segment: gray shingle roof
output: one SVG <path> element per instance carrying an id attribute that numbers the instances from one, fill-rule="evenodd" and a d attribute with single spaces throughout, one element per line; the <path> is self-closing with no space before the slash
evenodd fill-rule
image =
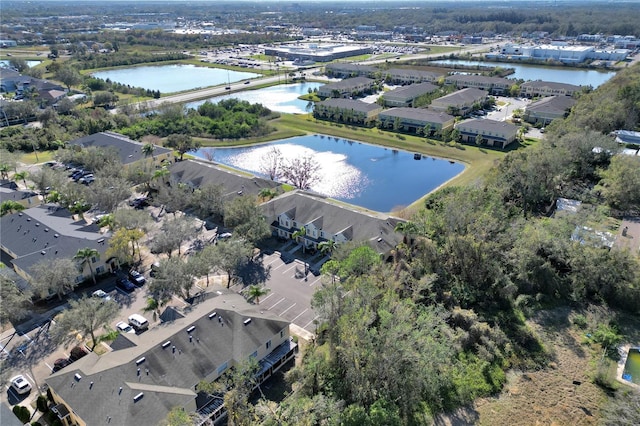
<path id="1" fill-rule="evenodd" d="M 528 87 L 537 88 L 542 88 L 547 87 L 558 90 L 563 90 L 563 89 L 576 91 L 580 89 L 581 86 L 565 83 L 553 82 L 537 80 L 535 81 L 529 81 L 524 83 L 519 87 L 524 88 Z"/>
<path id="2" fill-rule="evenodd" d="M 561 114 L 575 105 L 576 101 L 575 99 L 567 96 L 549 96 L 541 99 L 528 105 L 526 108 L 527 111 L 538 112 L 556 113 Z"/>
<path id="3" fill-rule="evenodd" d="M 475 100 L 486 97 L 489 94 L 485 91 L 480 89 L 472 88 L 465 88 L 439 98 L 438 97 L 436 101 L 448 103 L 456 105 L 475 101 Z"/>
<path id="4" fill-rule="evenodd" d="M 88 225 L 85 221 L 74 222 L 69 211 L 48 205 L 42 205 L 0 218 L 0 239 L 3 248 L 8 249 L 18 257 L 11 261 L 15 266 L 27 272 L 32 266 L 41 261 L 57 258 L 69 258 L 74 256 L 79 249 L 88 248 L 96 249 L 103 256 L 108 246 L 109 234 L 100 234 L 97 225 Z"/>
<path id="5" fill-rule="evenodd" d="M 323 231 L 331 236 L 350 229 L 352 240 L 358 242 L 364 241 L 369 242 L 378 253 L 386 253 L 402 241 L 402 235 L 394 231 L 395 225 L 402 220 L 382 214 L 376 214 L 362 210 L 358 210 L 354 207 L 335 204 L 329 200 L 303 191 L 296 190 L 284 194 L 265 203 L 261 207 L 269 223 L 277 219 L 278 215 L 287 212 L 300 224 L 306 224 L 317 221 L 322 218 Z"/>
<path id="6" fill-rule="evenodd" d="M 383 111 L 380 115 L 381 118 L 385 116 L 404 118 L 442 124 L 454 119 L 454 117 L 445 113 L 437 112 L 429 109 L 421 108 L 413 108 L 399 107 L 397 108 L 393 108 Z"/>
<path id="7" fill-rule="evenodd" d="M 258 306 L 249 305 L 239 294 L 225 294 L 197 305 L 188 316 L 169 323 L 160 324 L 139 335 L 122 335 L 136 345 L 98 356 L 91 353 L 76 362 L 70 367 L 50 376 L 45 382 L 88 424 L 105 424 L 109 416 L 113 425 L 146 425 L 159 424 L 172 407 L 188 405 L 196 399 L 195 387 L 199 382 L 212 374 L 217 375 L 217 369 L 226 361 L 246 359 L 259 347 L 290 324 L 269 312 L 261 313 Z M 133 397 L 142 392 L 144 397 L 134 403 Z M 216 318 L 209 319 L 211 312 L 216 312 Z M 74 378 L 75 373 L 82 377 L 79 381 Z M 186 332 L 192 326 L 196 326 L 192 332 Z M 252 318 L 249 324 L 243 322 L 248 318 Z"/>
<path id="8" fill-rule="evenodd" d="M 144 144 L 140 143 L 120 134 L 112 132 L 100 132 L 67 142 L 71 145 L 75 145 L 83 147 L 111 148 L 115 148 L 118 153 L 122 164 L 130 164 L 138 161 L 144 158 L 144 154 L 142 151 Z M 171 152 L 171 150 L 163 147 L 156 146 L 153 155 L 153 157 Z"/>
<path id="9" fill-rule="evenodd" d="M 13 190 L 4 187 L 0 187 L 0 202 L 9 201 L 9 200 L 18 202 L 25 199 L 33 197 L 37 195 L 35 192 L 28 190 L 29 191 L 21 190 Z"/>
<path id="10" fill-rule="evenodd" d="M 363 112 L 365 113 L 381 109 L 380 105 L 368 103 L 357 100 L 346 99 L 340 98 L 329 98 L 319 103 L 322 107 L 331 107 L 343 109 L 350 109 L 359 112 Z"/>
<path id="11" fill-rule="evenodd" d="M 384 98 L 397 98 L 412 99 L 419 96 L 426 94 L 431 93 L 439 89 L 439 87 L 435 85 L 428 82 L 413 84 L 406 86 L 401 87 L 388 92 L 383 95 Z"/>
<path id="12" fill-rule="evenodd" d="M 364 77 L 356 77 L 352 78 L 348 78 L 337 82 L 327 84 L 321 87 L 324 91 L 325 89 L 332 90 L 337 89 L 335 90 L 347 89 L 358 86 L 364 84 L 370 85 L 374 83 L 374 80 Z"/>
<path id="13" fill-rule="evenodd" d="M 170 169 L 172 181 L 186 184 L 194 188 L 198 188 L 207 184 L 212 184 L 221 185 L 226 193 L 232 193 L 236 194 L 241 190 L 243 194 L 251 194 L 256 195 L 263 189 L 267 188 L 271 189 L 281 185 L 277 182 L 253 176 L 245 175 L 220 168 L 213 163 L 197 160 L 186 160 L 179 161 L 171 165 Z"/>
<path id="14" fill-rule="evenodd" d="M 452 81 L 459 82 L 473 82 L 480 83 L 486 85 L 491 85 L 508 86 L 515 82 L 509 79 L 498 77 L 487 76 L 479 75 L 465 75 L 455 74 L 447 77 L 446 80 L 447 82 Z"/>
<path id="15" fill-rule="evenodd" d="M 462 126 L 468 127 L 481 132 L 494 132 L 507 130 L 508 131 L 517 131 L 518 127 L 512 124 L 506 122 L 487 119 L 470 119 L 459 122 L 455 126 L 455 128 Z"/>

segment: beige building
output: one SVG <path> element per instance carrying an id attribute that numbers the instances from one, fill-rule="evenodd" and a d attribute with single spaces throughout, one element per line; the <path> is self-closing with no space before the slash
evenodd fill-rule
<path id="1" fill-rule="evenodd" d="M 333 83 L 331 83 L 321 86 L 318 90 L 318 95 L 322 98 L 338 97 L 347 98 L 352 96 L 356 96 L 369 91 L 373 88 L 375 81 L 365 77 L 357 77 L 353 78 L 350 78 Z"/>
<path id="2" fill-rule="evenodd" d="M 473 110 L 474 105 L 484 103 L 487 97 L 488 93 L 487 91 L 474 88 L 467 88 L 456 91 L 450 94 L 433 100 L 430 105 L 430 108 L 436 111 L 449 113 L 455 115 L 465 116 Z"/>
<path id="3" fill-rule="evenodd" d="M 574 85 L 566 83 L 562 83 L 542 81 L 538 80 L 539 81 L 531 81 L 523 83 L 520 87 L 520 96 L 529 98 L 541 96 L 572 96 L 581 90 L 581 86 Z"/>
<path id="4" fill-rule="evenodd" d="M 429 129 L 429 136 L 436 134 L 440 134 L 444 131 L 452 129 L 455 121 L 455 117 L 445 113 L 423 108 L 391 108 L 380 113 L 378 118 L 382 128 L 393 129 L 397 124 L 401 126 L 400 130 L 411 133 L 417 133 L 424 130 L 428 125 Z"/>
<path id="5" fill-rule="evenodd" d="M 475 144 L 478 136 L 480 136 L 482 145 L 501 148 L 504 148 L 515 141 L 517 135 L 518 127 L 512 124 L 505 122 L 486 119 L 469 119 L 455 124 L 454 128 L 460 132 L 461 140 L 463 142 Z"/>
<path id="6" fill-rule="evenodd" d="M 375 120 L 380 112 L 382 111 L 382 107 L 375 103 L 371 104 L 360 101 L 340 98 L 329 98 L 321 102 L 315 103 L 314 116 L 318 118 L 346 122 L 350 122 L 360 124 L 366 124 Z"/>

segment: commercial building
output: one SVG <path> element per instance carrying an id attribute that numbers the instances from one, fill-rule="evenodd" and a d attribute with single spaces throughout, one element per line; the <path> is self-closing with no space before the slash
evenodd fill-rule
<path id="1" fill-rule="evenodd" d="M 434 134 L 440 134 L 444 131 L 452 129 L 455 121 L 455 117 L 445 113 L 422 108 L 408 108 L 401 107 L 397 108 L 392 108 L 384 111 L 379 114 L 378 118 L 383 128 L 393 128 L 397 125 L 401 126 L 401 130 L 411 133 L 417 133 L 419 129 L 424 132 L 425 127 L 429 129 L 429 134 L 425 136 L 430 136 Z"/>
<path id="2" fill-rule="evenodd" d="M 348 45 L 336 44 L 329 44 L 323 45 L 310 43 L 308 44 L 302 44 L 282 45 L 275 47 L 265 47 L 265 54 L 280 57 L 289 60 L 309 60 L 317 62 L 329 62 L 338 59 L 371 53 L 371 47 L 367 46 Z"/>
<path id="3" fill-rule="evenodd" d="M 617 48 L 608 50 L 601 50 L 597 49 L 593 46 L 575 45 L 569 45 L 565 43 L 560 43 L 549 45 L 530 45 L 508 44 L 504 45 L 498 53 L 487 55 L 488 58 L 492 57 L 505 58 L 516 60 L 539 60 L 546 61 L 548 60 L 571 64 L 576 64 L 584 62 L 588 60 L 596 60 L 617 61 L 624 60 L 630 52 L 629 50 Z"/>

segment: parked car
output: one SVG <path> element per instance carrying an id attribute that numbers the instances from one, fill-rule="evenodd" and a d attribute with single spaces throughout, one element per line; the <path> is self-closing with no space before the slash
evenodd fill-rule
<path id="1" fill-rule="evenodd" d="M 122 333 L 135 333 L 135 331 L 132 326 L 122 321 L 121 321 L 117 323 L 116 326 L 117 331 L 121 332 Z"/>
<path id="2" fill-rule="evenodd" d="M 53 365 L 52 372 L 54 373 L 58 371 L 71 364 L 72 363 L 69 359 L 65 358 L 61 358 L 54 361 L 54 367 Z"/>
<path id="3" fill-rule="evenodd" d="M 95 297 L 102 299 L 106 301 L 111 300 L 111 298 L 108 293 L 100 289 L 98 289 L 92 293 L 92 296 Z"/>
<path id="4" fill-rule="evenodd" d="M 31 391 L 32 387 L 29 381 L 22 375 L 18 375 L 10 379 L 11 387 L 17 394 L 21 395 L 29 393 Z"/>
<path id="5" fill-rule="evenodd" d="M 137 314 L 133 314 L 128 317 L 129 326 L 130 325 L 137 331 L 135 332 L 147 330 L 149 326 L 149 323 L 147 319 L 141 315 Z"/>
<path id="6" fill-rule="evenodd" d="M 136 209 L 142 209 L 149 205 L 148 198 L 146 197 L 138 197 L 134 199 L 129 201 L 129 206 L 133 207 Z"/>
<path id="7" fill-rule="evenodd" d="M 88 354 L 88 353 L 85 349 L 80 346 L 75 346 L 75 347 L 71 349 L 70 354 L 69 360 L 70 362 L 74 362 L 80 359 Z"/>
<path id="8" fill-rule="evenodd" d="M 127 292 L 131 292 L 135 290 L 136 286 L 127 278 L 125 277 L 121 277 L 116 280 L 116 286 L 121 289 Z"/>
<path id="9" fill-rule="evenodd" d="M 129 273 L 129 279 L 135 284 L 139 286 L 141 286 L 146 283 L 146 278 L 139 272 L 135 270 L 131 270 Z"/>
<path id="10" fill-rule="evenodd" d="M 95 177 L 93 174 L 89 174 L 81 177 L 78 181 L 78 183 L 88 185 L 94 182 L 95 181 Z"/>

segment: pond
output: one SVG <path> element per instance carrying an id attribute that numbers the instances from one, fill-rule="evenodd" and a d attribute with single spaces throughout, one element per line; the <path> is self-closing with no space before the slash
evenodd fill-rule
<path id="1" fill-rule="evenodd" d="M 630 348 L 628 354 L 624 369 L 623 375 L 623 379 L 624 379 L 633 383 L 640 385 L 640 348 Z"/>
<path id="2" fill-rule="evenodd" d="M 207 101 L 216 103 L 224 99 L 235 98 L 248 101 L 252 104 L 259 103 L 273 111 L 284 113 L 301 114 L 312 112 L 314 103 L 298 99 L 299 96 L 308 94 L 309 89 L 314 89 L 320 87 L 323 83 L 309 82 L 302 83 L 284 84 L 260 89 L 252 90 L 226 95 L 186 104 L 188 108 L 195 108 Z"/>
<path id="3" fill-rule="evenodd" d="M 176 64 L 176 65 L 145 66 L 95 72 L 94 77 L 136 87 L 152 90 L 158 90 L 162 93 L 172 93 L 237 82 L 243 80 L 257 77 L 262 75 L 254 73 L 234 71 L 216 68 L 200 67 L 193 65 Z"/>
<path id="4" fill-rule="evenodd" d="M 28 67 L 29 66 L 31 68 L 41 64 L 42 61 L 32 60 L 29 60 L 25 61 Z M 10 65 L 10 61 L 8 60 L 0 60 L 0 67 L 7 67 Z"/>
<path id="5" fill-rule="evenodd" d="M 312 186 L 311 190 L 329 197 L 375 211 L 390 212 L 410 204 L 460 173 L 465 169 L 463 165 L 452 161 L 422 156 L 417 160 L 412 153 L 324 135 L 307 135 L 250 147 L 226 148 L 204 148 L 197 151 L 196 156 L 266 177 L 260 170 L 266 155 L 275 146 L 280 152 L 282 161 L 310 156 L 320 165 L 318 182 Z"/>
<path id="6" fill-rule="evenodd" d="M 516 71 L 507 78 L 529 80 L 539 80 L 580 85 L 589 85 L 595 88 L 607 81 L 615 75 L 615 71 L 605 71 L 566 67 L 555 67 L 524 64 L 518 64 L 503 62 L 475 61 L 451 59 L 443 60 L 431 61 L 433 63 L 449 65 L 484 66 L 508 68 L 512 68 Z"/>

